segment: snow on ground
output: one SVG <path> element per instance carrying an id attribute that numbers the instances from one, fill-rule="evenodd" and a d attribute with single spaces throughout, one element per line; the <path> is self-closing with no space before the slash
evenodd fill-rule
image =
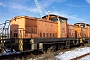
<path id="1" fill-rule="evenodd" d="M 20 54 L 22 52 L 16 52 L 14 49 L 12 53 L 11 51 L 6 49 L 6 52 L 5 50 L 3 54 L 0 54 L 0 56 L 5 55 L 16 54 Z"/>
<path id="2" fill-rule="evenodd" d="M 55 55 L 56 60 L 69 60 L 76 57 L 83 55 L 90 52 L 90 47 L 84 47 L 82 48 L 77 48 L 73 50 L 64 52 L 60 52 L 56 57 Z M 7 53 L 5 50 L 3 55 L 13 54 L 17 54 L 21 52 L 17 52 L 13 51 L 15 52 L 11 52 Z M 90 55 L 86 56 L 78 60 L 90 60 Z M 29 60 L 33 60 L 32 59 L 29 59 Z M 37 59 L 33 59 L 34 60 L 35 60 Z M 8 49 L 7 51 L 9 51 Z M 1 57 L 1 53 L 0 55 Z"/>
<path id="3" fill-rule="evenodd" d="M 84 47 L 84 48 L 76 48 L 77 49 L 71 50 L 71 51 L 67 51 L 63 53 L 63 52 L 59 53 L 59 55 L 55 56 L 55 57 L 57 60 L 70 60 L 71 59 L 85 54 L 90 52 L 90 47 Z M 89 57 L 89 60 L 90 60 L 90 57 Z M 90 56 L 90 55 L 89 55 Z M 83 59 L 82 60 L 83 60 Z"/>

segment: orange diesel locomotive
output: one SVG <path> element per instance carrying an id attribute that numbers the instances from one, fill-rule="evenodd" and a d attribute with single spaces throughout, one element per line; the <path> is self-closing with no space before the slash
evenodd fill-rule
<path id="1" fill-rule="evenodd" d="M 69 47 L 82 44 L 87 43 L 89 42 L 90 34 L 90 26 L 89 24 L 81 23 L 76 23 L 73 25 L 68 24 L 68 20 L 67 18 L 56 15 L 51 14 L 51 16 L 50 14 L 48 19 L 48 15 L 44 16 L 41 18 L 32 17 L 26 16 L 17 16 L 11 19 L 10 22 L 10 39 L 6 40 L 8 39 L 4 39 L 5 41 L 4 46 L 8 48 L 11 48 L 11 50 L 21 51 L 34 50 L 46 50 L 51 47 L 53 47 L 53 49 L 69 48 Z"/>

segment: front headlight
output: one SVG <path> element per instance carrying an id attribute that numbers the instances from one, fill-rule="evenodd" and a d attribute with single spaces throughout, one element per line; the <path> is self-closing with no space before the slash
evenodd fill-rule
<path id="1" fill-rule="evenodd" d="M 5 44 L 5 39 L 4 42 Z"/>
<path id="2" fill-rule="evenodd" d="M 2 41 L 1 42 L 2 44 Z"/>

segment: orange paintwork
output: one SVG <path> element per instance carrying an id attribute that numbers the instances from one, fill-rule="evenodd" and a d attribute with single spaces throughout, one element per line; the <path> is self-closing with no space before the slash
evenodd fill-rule
<path id="1" fill-rule="evenodd" d="M 78 23 L 74 25 L 78 27 L 75 27 L 75 30 L 79 36 L 83 38 L 88 37 L 90 37 L 89 33 L 90 35 L 89 31 L 90 32 L 89 28 L 90 28 L 88 24 L 82 23 Z"/>
<path id="2" fill-rule="evenodd" d="M 90 27 L 86 25 L 86 37 L 90 37 Z"/>
<path id="3" fill-rule="evenodd" d="M 67 37 L 71 38 L 76 37 L 77 38 L 90 37 L 90 28 L 88 24 L 82 23 L 77 23 L 74 25 L 70 25 L 68 24 L 67 26 L 67 18 L 61 17 L 62 16 L 53 15 L 49 15 L 49 19 L 47 19 L 47 16 L 44 16 L 43 19 L 39 18 L 32 17 L 26 16 L 18 16 L 11 19 L 10 24 L 10 28 L 11 38 L 58 38 L 58 36 L 59 34 L 60 36 L 59 37 L 62 38 L 66 38 Z M 59 18 L 59 24 L 57 19 L 57 18 Z M 55 20 L 53 20 L 54 17 Z M 61 26 L 58 26 L 59 25 Z M 59 30 L 61 31 L 58 31 Z"/>
<path id="4" fill-rule="evenodd" d="M 61 31 L 60 29 L 61 33 L 61 38 L 66 38 L 67 36 L 67 23 L 63 22 L 60 22 L 61 26 L 60 27 Z"/>
<path id="5" fill-rule="evenodd" d="M 49 20 L 51 20 L 58 23 L 58 32 L 57 30 L 58 34 L 58 38 L 66 38 L 67 36 L 67 25 L 67 18 L 56 15 L 49 15 Z M 47 19 L 48 15 L 45 16 L 41 18 L 46 19 Z M 61 23 L 61 20 L 63 20 L 66 21 L 66 22 L 64 22 L 62 21 Z M 59 22 L 58 19 L 60 20 Z"/>
<path id="6" fill-rule="evenodd" d="M 89 28 L 89 39 L 90 37 L 90 26 Z"/>
<path id="7" fill-rule="evenodd" d="M 10 23 L 11 29 L 10 27 L 12 34 L 11 38 L 16 38 L 14 37 L 21 38 L 58 38 L 58 22 L 55 22 L 51 20 L 37 18 L 26 16 L 16 16 L 18 17 L 14 17 L 13 20 L 12 18 Z M 60 32 L 61 38 L 63 38 L 67 37 L 67 19 L 66 22 L 60 22 L 60 31 L 61 33 Z M 17 36 L 15 36 L 16 34 L 17 32 Z M 58 17 L 61 18 L 63 17 Z"/>
<path id="8" fill-rule="evenodd" d="M 73 38 L 75 37 L 75 26 L 73 25 L 68 25 L 68 37 Z"/>
<path id="9" fill-rule="evenodd" d="M 15 18 L 11 19 L 10 24 L 10 32 L 12 32 L 12 36 L 10 37 L 14 38 L 14 33 L 19 33 L 17 34 L 20 39 L 21 37 L 24 38 L 24 33 L 26 33 L 22 31 L 23 30 L 25 29 L 25 21 L 24 17 L 26 16 L 19 16 L 17 17 L 13 17 Z M 17 29 L 19 28 L 23 28 L 23 29 Z M 21 35 L 22 33 L 22 37 Z M 22 30 L 20 31 L 22 32 L 19 31 Z"/>
<path id="10" fill-rule="evenodd" d="M 81 32 L 82 34 L 81 27 L 75 26 L 75 37 L 80 38 L 81 38 Z"/>
<path id="11" fill-rule="evenodd" d="M 10 23 L 10 26 L 13 26 L 10 28 L 12 33 L 12 37 L 11 38 L 15 38 L 14 33 L 18 33 L 18 38 L 21 38 L 22 37 L 22 38 L 57 38 L 57 22 L 49 21 L 49 20 L 45 20 L 45 19 L 33 18 L 33 17 L 23 16 L 23 17 L 22 16 L 18 16 L 18 17 L 12 19 Z M 18 32 L 14 32 L 15 30 L 18 29 Z M 17 25 L 17 27 L 14 26 Z M 19 28 L 22 28 L 22 29 Z M 21 30 L 21 33 L 20 30 Z M 22 34 L 21 34 L 22 33 Z M 20 35 L 20 36 L 19 35 Z M 21 36 L 22 35 L 22 36 Z"/>
<path id="12" fill-rule="evenodd" d="M 87 35 L 86 30 L 87 32 L 86 28 L 82 28 L 82 36 L 83 38 L 87 37 Z"/>

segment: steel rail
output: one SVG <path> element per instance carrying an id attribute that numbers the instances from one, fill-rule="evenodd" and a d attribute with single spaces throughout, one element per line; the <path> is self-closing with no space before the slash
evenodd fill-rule
<path id="1" fill-rule="evenodd" d="M 90 52 L 88 53 L 87 53 L 83 55 L 70 59 L 72 60 L 77 60 L 82 58 L 90 54 Z"/>

